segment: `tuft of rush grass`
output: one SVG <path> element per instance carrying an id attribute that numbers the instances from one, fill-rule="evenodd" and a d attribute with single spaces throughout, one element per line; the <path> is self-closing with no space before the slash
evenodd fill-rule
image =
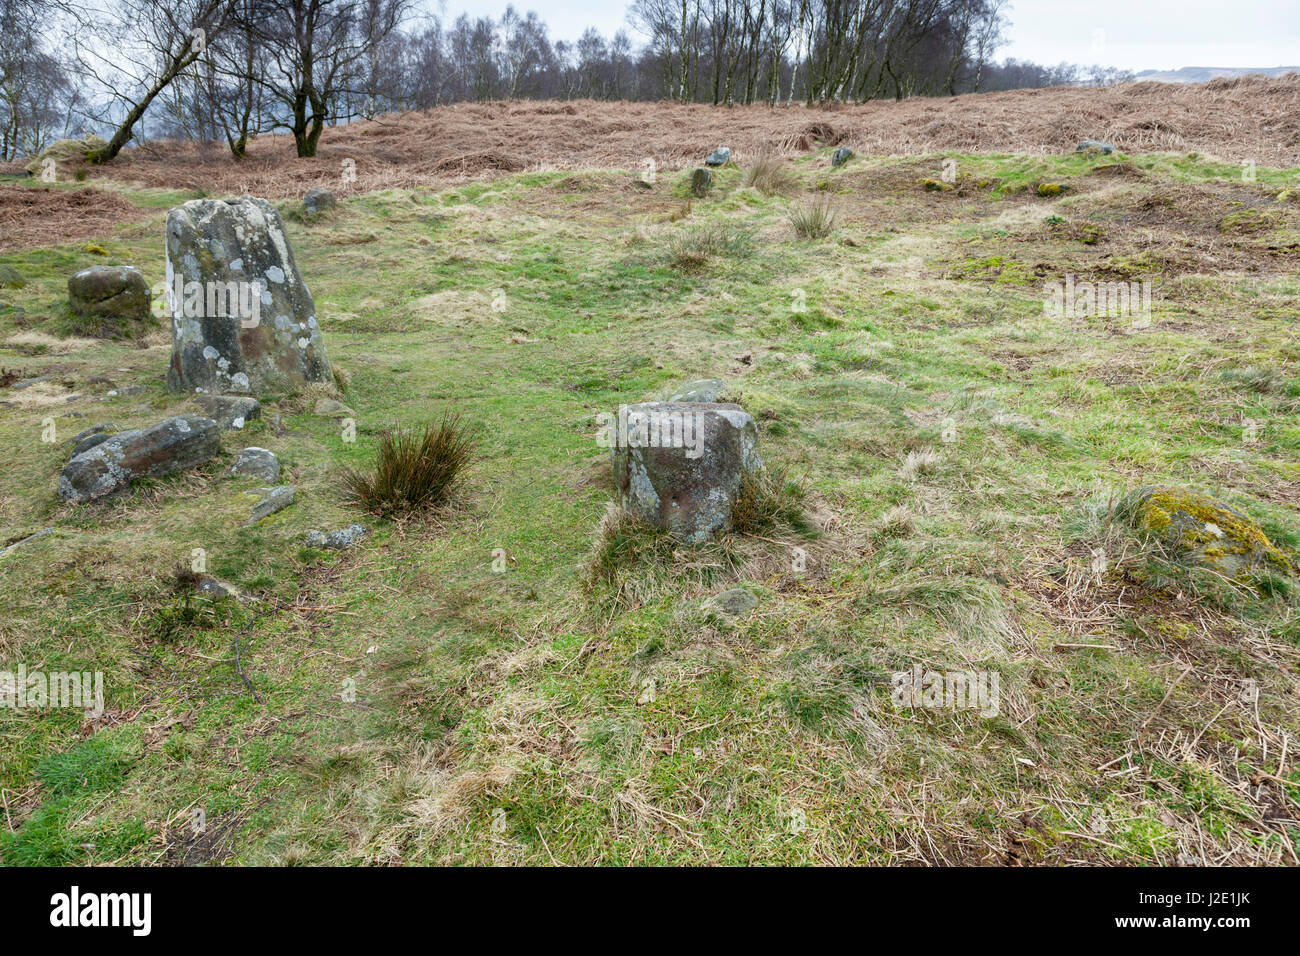
<path id="1" fill-rule="evenodd" d="M 447 413 L 438 423 L 430 422 L 415 428 L 388 430 L 381 435 L 374 469 L 370 473 L 351 467 L 344 470 L 343 479 L 348 497 L 366 511 L 385 517 L 419 513 L 446 504 L 463 478 L 465 470 L 473 459 L 475 438 L 459 414 Z"/>
<path id="2" fill-rule="evenodd" d="M 887 538 L 900 538 L 910 536 L 916 530 L 914 513 L 907 504 L 892 506 L 883 514 L 877 523 L 875 530 L 877 536 Z"/>
<path id="3" fill-rule="evenodd" d="M 714 260 L 723 258 L 739 260 L 751 256 L 755 250 L 754 229 L 725 223 L 713 222 L 672 234 L 668 240 L 669 261 L 672 266 L 686 272 L 697 271 L 705 267 Z"/>
<path id="4" fill-rule="evenodd" d="M 837 215 L 834 201 L 830 195 L 817 195 L 791 210 L 788 217 L 798 238 L 813 240 L 825 238 L 834 230 Z"/>
<path id="5" fill-rule="evenodd" d="M 761 151 L 756 159 L 746 172 L 744 184 L 768 196 L 783 194 L 791 192 L 798 188 L 798 180 L 785 162 L 769 148 Z"/>

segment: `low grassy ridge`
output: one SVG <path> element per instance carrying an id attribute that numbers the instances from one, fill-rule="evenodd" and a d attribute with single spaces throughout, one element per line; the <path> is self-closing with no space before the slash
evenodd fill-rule
<path id="1" fill-rule="evenodd" d="M 1287 575 L 1241 581 L 1179 566 L 1127 521 L 1126 493 L 1148 485 L 1184 487 L 1217 496 L 1256 520 L 1292 564 L 1300 557 L 1299 171 L 1260 169 L 1248 184 L 1240 168 L 1182 155 L 859 157 L 833 170 L 826 151 L 787 164 L 793 183 L 765 193 L 729 165 L 705 198 L 691 198 L 684 173 L 535 172 L 433 192 L 345 193 L 335 213 L 287 226 L 358 425 L 351 443 L 335 420 L 311 414 L 316 394 L 279 396 L 202 471 L 142 483 L 106 506 L 65 507 L 53 492 L 72 434 L 99 421 L 138 427 L 194 408 L 163 388 L 169 345 L 162 331 L 137 344 L 65 339 L 66 276 L 95 262 L 138 264 L 152 283 L 162 280 L 162 211 L 94 241 L 0 255 L 29 281 L 0 295 L 0 366 L 51 381 L 0 395 L 0 545 L 50 526 L 55 531 L 0 558 L 0 670 L 103 670 L 107 712 L 0 710 L 1 855 L 7 863 L 1296 863 L 1300 835 L 1300 599 Z M 747 500 L 745 530 L 690 549 L 608 511 L 615 490 L 594 416 L 704 376 L 727 379 L 759 422 L 762 454 L 782 477 Z M 371 470 L 384 432 L 421 427 L 452 412 L 476 428 L 473 459 L 453 503 L 419 519 L 366 517 L 346 496 L 345 469 Z M 896 707 L 891 675 L 914 668 L 998 673 L 999 712 Z M 1150 316 L 1044 315 L 1044 283 L 1074 280 L 1151 282 Z M 275 450 L 299 500 L 256 527 L 243 527 L 255 482 L 223 475 L 241 446 Z M 263 598 L 257 605 L 193 595 L 183 573 L 200 548 L 209 572 Z M 306 548 L 303 533 L 360 521 L 374 532 L 344 553 Z M 828 236 L 801 239 L 791 221 L 820 197 L 834 210 Z M 743 585 L 761 602 L 740 618 L 703 604 L 712 594 Z M 60 442 L 42 442 L 43 419 L 54 418 Z"/>

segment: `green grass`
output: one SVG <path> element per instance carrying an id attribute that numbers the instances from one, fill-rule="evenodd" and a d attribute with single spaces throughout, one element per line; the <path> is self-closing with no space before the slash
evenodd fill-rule
<path id="1" fill-rule="evenodd" d="M 146 482 L 107 506 L 65 508 L 52 490 L 71 435 L 101 420 L 132 428 L 193 408 L 162 388 L 169 343 L 68 343 L 59 336 L 68 274 L 94 262 L 135 264 L 160 281 L 163 210 L 189 194 L 125 190 L 152 218 L 92 241 L 0 256 L 23 271 L 27 287 L 0 291 L 0 366 L 52 377 L 52 386 L 0 410 L 0 545 L 48 526 L 55 532 L 0 560 L 0 668 L 104 670 L 108 714 L 84 729 L 80 713 L 0 711 L 0 782 L 7 811 L 4 863 L 153 863 L 193 852 L 189 815 L 196 806 L 227 836 L 200 863 L 603 863 L 1176 862 L 1182 853 L 1235 863 L 1295 862 L 1300 806 L 1294 675 L 1300 659 L 1296 587 L 1281 581 L 1246 588 L 1174 566 L 1097 505 L 1146 484 L 1182 485 L 1223 497 L 1255 518 L 1294 561 L 1300 548 L 1297 283 L 1265 231 L 1216 231 L 1241 186 L 1239 168 L 1171 155 L 1127 156 L 1142 178 L 1091 175 L 1108 158 L 950 155 L 897 159 L 863 156 L 832 172 L 810 158 L 788 164 L 795 187 L 766 196 L 730 167 L 688 208 L 681 177 L 666 172 L 644 189 L 629 171 L 525 174 L 433 192 L 386 191 L 346 199 L 330 218 L 286 226 L 357 418 L 354 442 L 306 396 L 281 396 L 198 473 Z M 756 419 L 772 474 L 749 498 L 738 532 L 691 549 L 606 511 L 615 491 L 594 416 L 708 376 L 732 381 Z M 383 436 L 453 412 L 479 431 L 456 510 L 394 520 L 366 517 L 346 499 L 344 469 L 374 470 Z M 1110 280 L 1123 268 L 1159 283 L 1149 326 L 1112 316 L 1045 317 L 1041 284 L 1068 274 Z M 912 666 L 1000 673 L 1001 714 L 894 709 L 888 677 Z M 243 527 L 255 483 L 223 474 L 244 445 L 271 447 L 299 492 L 296 504 L 255 527 Z M 199 547 L 210 573 L 264 598 L 257 606 L 177 598 L 169 582 Z M 837 205 L 836 231 L 814 244 L 793 235 L 789 214 L 828 193 Z M 360 521 L 374 532 L 345 553 L 306 549 L 303 533 Z M 706 597 L 740 585 L 761 598 L 753 612 L 731 619 L 701 608 Z M 1160 205 L 1137 233 L 1123 223 L 1143 199 L 1180 190 L 1204 206 Z M 953 190 L 926 191 L 948 157 L 957 163 Z M 1297 170 L 1257 170 L 1259 186 L 1296 184 Z M 111 398 L 95 374 L 146 392 Z M 1293 231 L 1300 206 L 1268 206 Z M 1093 548 L 1109 555 L 1105 574 L 1088 572 Z M 1041 181 L 1069 186 L 1055 199 L 1035 195 Z M 41 442 L 43 419 L 54 418 L 59 443 Z M 1259 422 L 1258 441 L 1242 441 L 1243 419 Z M 1258 689 L 1257 706 L 1238 702 L 1247 681 Z"/>

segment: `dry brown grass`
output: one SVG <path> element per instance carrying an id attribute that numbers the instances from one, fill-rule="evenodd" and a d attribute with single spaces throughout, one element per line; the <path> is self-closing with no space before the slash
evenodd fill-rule
<path id="1" fill-rule="evenodd" d="M 0 251 L 70 242 L 103 236 L 119 223 L 147 217 L 151 211 L 137 207 L 116 193 L 92 188 L 72 190 L 0 186 Z"/>
<path id="2" fill-rule="evenodd" d="M 65 355 L 93 348 L 99 343 L 94 339 L 79 337 L 57 338 L 46 333 L 37 331 L 22 331 L 7 337 L 3 342 L 4 347 L 20 354 L 42 354 Z"/>
<path id="3" fill-rule="evenodd" d="M 1300 166 L 1300 73 L 1280 78 L 1250 77 L 1195 84 L 1132 83 L 1104 89 L 1070 87 L 822 107 L 729 107 L 671 103 L 543 102 L 466 103 L 326 129 L 315 159 L 297 159 L 288 135 L 263 135 L 250 144 L 246 159 L 237 163 L 221 145 L 160 141 L 124 151 L 112 165 L 86 169 L 88 177 L 131 181 L 137 184 L 286 198 L 319 184 L 340 192 L 437 185 L 525 170 L 621 168 L 632 170 L 648 157 L 669 170 L 698 163 L 711 146 L 726 142 L 742 165 L 774 142 L 781 156 L 846 143 L 862 154 L 917 154 L 942 150 L 1063 153 L 1085 138 L 1108 139 L 1125 152 L 1196 151 L 1233 161 L 1248 159 L 1270 166 Z M 341 183 L 343 160 L 355 162 L 356 182 Z"/>
<path id="4" fill-rule="evenodd" d="M 787 193 L 796 190 L 799 184 L 797 179 L 781 159 L 772 152 L 769 148 L 765 148 L 746 172 L 745 185 L 754 188 L 767 195 Z"/>

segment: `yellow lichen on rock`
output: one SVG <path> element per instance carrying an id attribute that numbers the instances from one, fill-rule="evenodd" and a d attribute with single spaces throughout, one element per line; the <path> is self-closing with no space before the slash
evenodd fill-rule
<path id="1" fill-rule="evenodd" d="M 1287 558 L 1269 539 L 1259 525 L 1237 510 L 1199 493 L 1173 488 L 1161 487 L 1147 490 L 1140 496 L 1139 519 L 1140 526 L 1158 535 L 1183 557 L 1233 576 L 1254 569 L 1289 573 L 1293 570 Z"/>

